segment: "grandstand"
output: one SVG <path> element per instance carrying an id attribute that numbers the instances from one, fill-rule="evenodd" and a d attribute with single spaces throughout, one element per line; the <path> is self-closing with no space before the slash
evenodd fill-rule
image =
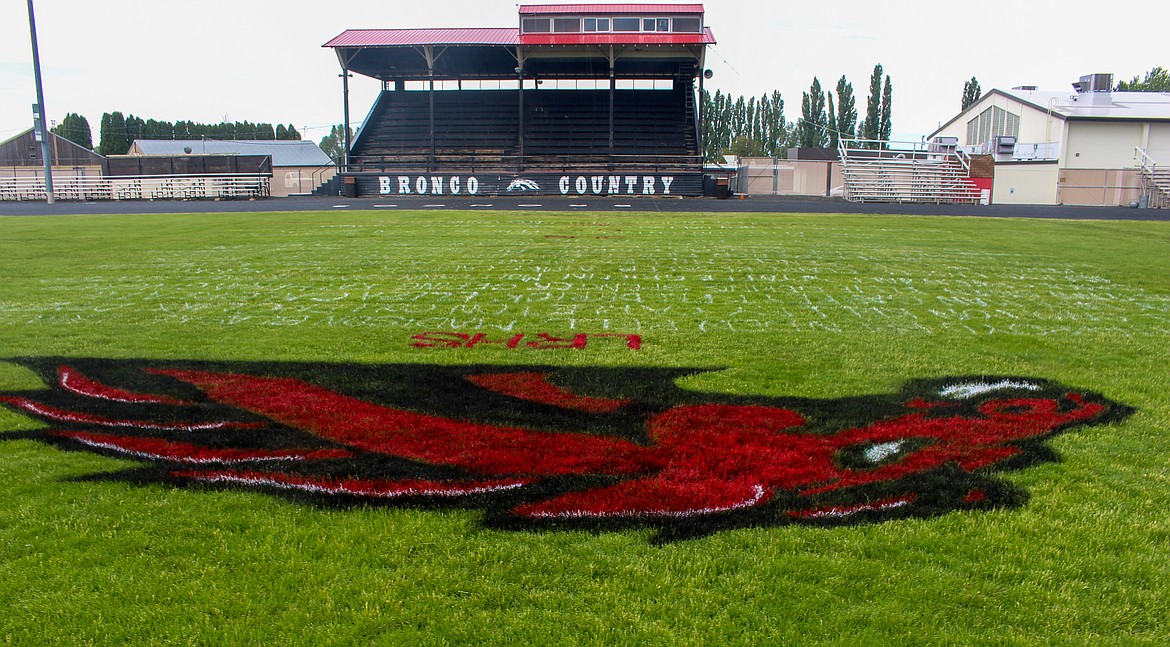
<path id="1" fill-rule="evenodd" d="M 348 78 L 352 72 L 380 80 L 383 88 L 353 142 L 347 143 L 342 172 L 328 190 L 355 195 L 468 195 L 518 193 L 589 195 L 698 195 L 702 191 L 701 117 L 697 94 L 702 90 L 706 46 L 715 42 L 700 4 L 522 5 L 516 28 L 347 30 L 323 46 L 336 51 L 345 81 L 346 121 L 349 125 Z"/>

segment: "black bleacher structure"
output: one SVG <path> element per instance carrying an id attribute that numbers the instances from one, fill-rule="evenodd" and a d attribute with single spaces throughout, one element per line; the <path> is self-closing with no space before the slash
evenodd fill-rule
<path id="1" fill-rule="evenodd" d="M 336 49 L 345 76 L 351 71 L 381 79 L 383 88 L 352 144 L 334 189 L 349 195 L 480 195 L 525 193 L 579 195 L 699 195 L 703 189 L 696 92 L 701 91 L 703 46 L 714 41 L 709 30 L 683 34 L 533 34 L 502 30 L 350 30 L 325 45 Z M 521 17 L 578 11 L 589 17 L 608 10 L 616 15 L 655 11 L 650 5 L 574 5 L 564 9 L 544 5 L 520 8 Z M 672 24 L 700 25 L 701 5 L 670 5 L 672 11 L 692 11 Z M 483 85 L 510 85 L 512 89 L 478 89 Z M 580 84 L 590 89 L 566 89 Z"/>
<path id="2" fill-rule="evenodd" d="M 605 166 L 627 164 L 633 157 L 661 165 L 687 164 L 682 158 L 698 156 L 694 117 L 687 108 L 683 90 L 616 90 L 614 105 L 614 143 L 610 149 L 608 90 L 538 90 L 525 92 L 523 120 L 525 166 L 562 166 L 566 161 Z M 429 170 L 462 165 L 505 168 L 519 164 L 521 123 L 517 90 L 465 90 L 434 92 L 435 129 L 434 164 Z M 390 170 L 431 163 L 430 120 L 430 93 L 425 91 L 385 91 L 379 97 L 351 151 L 351 162 L 355 167 Z"/>

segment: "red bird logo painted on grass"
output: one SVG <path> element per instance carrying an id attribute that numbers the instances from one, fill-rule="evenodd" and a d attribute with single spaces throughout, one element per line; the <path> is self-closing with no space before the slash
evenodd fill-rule
<path id="1" fill-rule="evenodd" d="M 1099 396 L 1028 377 L 974 377 L 910 382 L 901 394 L 822 400 L 791 398 L 739 398 L 682 391 L 673 382 L 687 372 L 656 369 L 597 369 L 281 364 L 212 364 L 81 360 L 15 360 L 42 374 L 51 389 L 0 396 L 0 402 L 50 425 L 43 431 L 19 433 L 63 446 L 140 459 L 151 466 L 137 478 L 239 486 L 350 500 L 461 501 L 488 509 L 491 522 L 504 525 L 622 522 L 707 529 L 730 525 L 872 519 L 1021 502 L 1024 494 L 988 475 L 988 471 L 1055 457 L 1040 441 L 1070 427 L 1122 419 L 1132 410 Z"/>

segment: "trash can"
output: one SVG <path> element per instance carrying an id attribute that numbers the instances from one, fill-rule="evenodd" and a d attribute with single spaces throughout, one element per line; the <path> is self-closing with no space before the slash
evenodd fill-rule
<path id="1" fill-rule="evenodd" d="M 730 178 L 723 177 L 721 178 L 717 178 L 715 195 L 717 199 L 726 199 L 730 197 Z"/>
<path id="2" fill-rule="evenodd" d="M 343 189 L 342 193 L 343 197 L 350 198 L 356 197 L 356 177 L 347 175 L 343 177 Z"/>

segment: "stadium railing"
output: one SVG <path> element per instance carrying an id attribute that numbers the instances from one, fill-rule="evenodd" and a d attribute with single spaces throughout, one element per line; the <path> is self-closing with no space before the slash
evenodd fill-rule
<path id="1" fill-rule="evenodd" d="M 270 177 L 263 175 L 212 174 L 208 175 L 126 176 L 75 177 L 66 178 L 54 183 L 54 198 L 60 200 L 121 200 L 254 198 L 270 196 Z M 0 200 L 42 200 L 46 198 L 45 178 L 21 178 L 0 178 Z"/>

